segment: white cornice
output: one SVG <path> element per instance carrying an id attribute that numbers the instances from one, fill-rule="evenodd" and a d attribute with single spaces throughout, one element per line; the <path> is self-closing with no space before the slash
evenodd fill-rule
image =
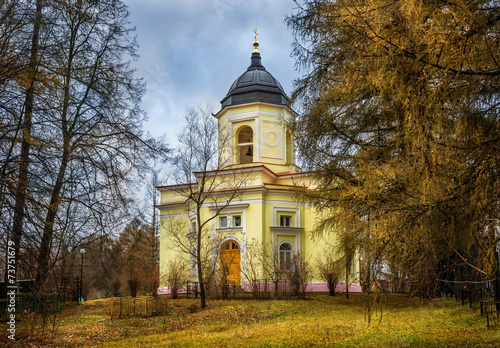
<path id="1" fill-rule="evenodd" d="M 269 106 L 277 108 L 285 109 L 290 112 L 290 114 L 294 117 L 298 117 L 298 114 L 292 109 L 287 105 L 281 105 L 269 103 L 261 102 L 251 102 L 253 103 L 238 104 L 224 107 L 224 108 L 220 110 L 217 114 L 213 115 L 214 117 L 218 119 L 229 110 L 237 108 L 239 108 L 251 106 Z M 263 115 L 268 112 L 258 110 L 261 115 Z M 284 114 L 281 117 L 291 118 L 290 117 Z M 275 115 L 277 114 L 273 113 L 271 113 Z M 272 116 L 270 115 L 265 115 L 268 116 Z M 245 113 L 240 113 L 243 114 Z"/>
<path id="2" fill-rule="evenodd" d="M 155 207 L 161 211 L 159 212 L 167 210 L 184 209 L 185 211 L 186 207 L 186 203 L 185 202 L 179 203 L 170 203 L 162 202 L 162 204 L 158 205 Z"/>

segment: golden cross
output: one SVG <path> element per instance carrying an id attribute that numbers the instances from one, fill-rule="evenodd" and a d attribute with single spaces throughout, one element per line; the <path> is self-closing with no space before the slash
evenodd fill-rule
<path id="1" fill-rule="evenodd" d="M 257 42 L 257 37 L 258 33 L 257 32 L 257 27 L 254 31 L 255 35 L 255 42 Z"/>

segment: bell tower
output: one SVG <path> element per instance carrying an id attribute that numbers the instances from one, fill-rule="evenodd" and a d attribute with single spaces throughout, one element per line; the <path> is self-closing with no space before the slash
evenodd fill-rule
<path id="1" fill-rule="evenodd" d="M 289 100 L 280 84 L 265 68 L 262 63 L 257 36 L 257 30 L 255 30 L 254 48 L 251 57 L 250 65 L 245 72 L 234 81 L 225 97 L 221 101 L 222 108 L 215 116 L 218 120 L 221 141 L 220 146 L 223 153 L 224 167 L 233 168 L 264 165 L 276 173 L 287 172 L 294 172 L 300 170 L 295 166 L 294 149 L 294 137 L 291 124 L 297 115 L 289 106 Z"/>

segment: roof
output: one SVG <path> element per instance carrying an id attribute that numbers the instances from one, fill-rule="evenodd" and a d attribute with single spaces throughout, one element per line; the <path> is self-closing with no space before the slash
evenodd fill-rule
<path id="1" fill-rule="evenodd" d="M 234 81 L 227 94 L 221 102 L 223 108 L 232 105 L 254 102 L 258 101 L 281 105 L 288 105 L 289 100 L 281 85 L 265 68 L 261 62 L 261 57 L 259 52 L 253 52 L 251 58 L 251 64 L 243 74 Z"/>

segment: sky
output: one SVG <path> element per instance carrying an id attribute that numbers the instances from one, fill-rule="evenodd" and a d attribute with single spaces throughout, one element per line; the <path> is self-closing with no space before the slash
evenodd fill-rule
<path id="1" fill-rule="evenodd" d="M 182 116 L 187 109 L 198 102 L 207 103 L 215 106 L 214 113 L 220 109 L 220 102 L 227 93 L 230 86 L 246 69 L 250 64 L 250 57 L 253 49 L 254 29 L 258 31 L 259 50 L 262 57 L 262 63 L 271 74 L 281 83 L 287 95 L 291 94 L 293 80 L 299 77 L 295 67 L 295 60 L 291 56 L 293 37 L 284 22 L 285 15 L 291 15 L 297 6 L 292 0 L 188 0 L 181 1 L 164 0 L 123 0 L 129 7 L 131 24 L 136 30 L 140 58 L 135 64 L 138 77 L 144 78 L 147 84 L 147 92 L 143 99 L 142 106 L 149 118 L 143 127 L 155 137 L 165 136 L 171 148 L 175 146 L 177 135 L 182 126 Z"/>

